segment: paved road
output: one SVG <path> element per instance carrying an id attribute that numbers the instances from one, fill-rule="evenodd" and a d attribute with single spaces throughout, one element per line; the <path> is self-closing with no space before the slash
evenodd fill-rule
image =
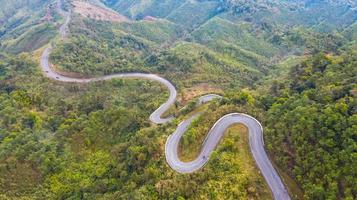
<path id="1" fill-rule="evenodd" d="M 117 78 L 129 78 L 146 79 L 155 81 L 159 82 L 167 87 L 170 93 L 168 100 L 164 103 L 156 110 L 150 115 L 150 120 L 154 123 L 158 124 L 162 124 L 171 121 L 173 117 L 164 118 L 160 117 L 175 103 L 177 92 L 175 88 L 172 83 L 165 79 L 156 75 L 152 74 L 136 73 L 132 73 L 116 74 L 95 78 L 84 79 L 78 78 L 73 78 L 64 76 L 54 71 L 49 62 L 49 56 L 52 50 L 52 47 L 47 47 L 44 51 L 41 57 L 41 68 L 43 72 L 47 77 L 58 81 L 72 83 L 85 83 L 101 81 L 109 80 Z"/>
<path id="2" fill-rule="evenodd" d="M 249 129 L 249 140 L 250 148 L 256 163 L 268 184 L 276 200 L 289 200 L 290 198 L 288 193 L 279 176 L 269 160 L 264 148 L 263 133 L 263 129 L 260 123 L 255 119 L 249 115 L 238 113 L 232 113 L 224 116 L 216 122 L 209 132 L 202 146 L 201 152 L 197 158 L 190 162 L 182 162 L 178 157 L 178 150 L 180 139 L 187 130 L 192 121 L 198 116 L 196 115 L 184 121 L 178 126 L 176 130 L 167 140 L 165 147 L 166 159 L 171 168 L 180 173 L 192 173 L 203 167 L 208 161 L 211 154 L 215 149 L 227 129 L 234 124 L 243 124 Z"/>
<path id="3" fill-rule="evenodd" d="M 263 131 L 261 124 L 255 119 L 249 115 L 237 113 L 233 113 L 223 117 L 217 121 L 208 134 L 202 147 L 201 153 L 194 161 L 188 162 L 182 162 L 178 157 L 178 148 L 181 138 L 197 115 L 194 116 L 184 121 L 179 125 L 174 133 L 168 137 L 165 147 L 166 160 L 170 167 L 174 170 L 180 173 L 192 173 L 202 168 L 208 162 L 209 157 L 220 141 L 228 127 L 234 124 L 240 123 L 245 125 L 249 131 L 249 138 L 250 148 L 256 163 L 268 184 L 276 200 L 290 200 L 289 195 L 280 178 L 269 159 L 264 148 Z M 130 78 L 147 79 L 159 82 L 167 87 L 170 93 L 168 100 L 164 103 L 156 110 L 151 114 L 150 119 L 153 123 L 162 124 L 171 121 L 173 117 L 164 118 L 160 117 L 175 103 L 177 92 L 173 84 L 169 81 L 163 78 L 153 74 L 135 73 L 131 73 L 117 74 L 94 78 L 84 79 L 67 77 L 60 74 L 53 70 L 49 61 L 49 56 L 52 50 L 52 46 L 48 46 L 44 51 L 41 57 L 41 68 L 45 76 L 58 81 L 72 83 L 85 83 L 109 80 L 116 78 Z M 60 34 L 63 39 L 66 36 L 71 14 L 60 9 L 60 14 L 65 17 L 65 22 L 60 28 Z M 200 97 L 197 104 L 202 104 L 217 98 L 222 98 L 218 95 L 211 94 Z M 61 0 L 59 0 L 58 8 L 61 8 Z"/>
<path id="4" fill-rule="evenodd" d="M 65 11 L 62 9 L 63 5 L 63 0 L 59 0 L 57 3 L 57 11 L 64 17 L 65 21 L 60 27 L 59 32 L 62 39 L 65 38 L 68 32 L 67 29 L 68 31 L 68 26 L 71 19 L 71 15 L 70 12 Z"/>
<path id="5" fill-rule="evenodd" d="M 209 94 L 199 97 L 198 102 L 199 106 L 201 104 L 204 104 L 215 99 L 219 99 L 223 98 L 219 95 L 215 94 Z"/>

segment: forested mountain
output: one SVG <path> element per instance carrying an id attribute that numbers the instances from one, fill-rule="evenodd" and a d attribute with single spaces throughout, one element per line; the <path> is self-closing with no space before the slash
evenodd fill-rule
<path id="1" fill-rule="evenodd" d="M 351 0 L 118 0 L 0 0 L 0 199 L 265 199 L 273 199 L 272 195 L 250 152 L 247 127 L 236 125 L 230 128 L 203 169 L 191 174 L 181 174 L 171 169 L 165 161 L 165 141 L 183 120 L 198 113 L 202 113 L 191 125 L 183 137 L 178 149 L 180 159 L 190 161 L 196 158 L 208 132 L 218 119 L 229 113 L 247 113 L 260 121 L 264 129 L 265 146 L 270 158 L 287 188 L 292 199 L 357 199 L 357 164 L 356 160 L 357 132 L 357 3 Z M 39 68 L 42 53 L 50 43 L 53 49 L 49 57 L 52 68 L 64 76 L 84 78 L 131 72 L 154 73 L 170 81 L 179 93 L 174 106 L 164 115 L 174 114 L 175 118 L 172 122 L 161 125 L 150 124 L 149 115 L 169 97 L 165 87 L 149 80 L 119 79 L 81 84 L 64 83 L 45 78 Z M 202 94 L 217 93 L 223 98 L 198 107 L 197 100 Z M 66 20 L 61 10 L 70 11 L 68 34 L 65 38 L 59 37 L 58 30 Z"/>
<path id="2" fill-rule="evenodd" d="M 274 98 L 276 102 L 272 104 L 267 113 L 267 139 L 269 149 L 274 153 L 274 157 L 300 182 L 308 197 L 312 199 L 351 199 L 355 198 L 357 176 L 355 168 L 356 162 L 353 157 L 355 149 L 357 124 L 356 111 L 356 78 L 357 74 L 356 49 L 342 53 L 337 57 L 318 54 L 293 67 L 290 71 L 288 77 L 290 81 L 285 84 L 275 82 L 270 89 L 272 94 L 268 98 Z"/>
<path id="3" fill-rule="evenodd" d="M 198 21 L 199 18 L 204 16 L 193 16 L 198 14 L 206 16 L 206 18 L 215 16 L 225 12 L 230 12 L 240 16 L 244 20 L 277 24 L 282 25 L 300 25 L 322 29 L 330 30 L 342 25 L 349 25 L 355 21 L 357 17 L 357 5 L 355 2 L 346 0 L 337 1 L 321 0 L 305 0 L 301 1 L 295 0 L 255 0 L 251 1 L 241 0 L 205 0 L 193 1 L 189 0 L 147 1 L 135 1 L 113 0 L 100 0 L 106 5 L 132 18 L 141 18 L 146 15 L 157 17 L 170 19 L 176 22 L 186 23 L 187 21 L 178 21 L 179 18 L 186 17 L 192 18 L 188 21 Z M 166 12 L 158 12 L 163 10 Z"/>
<path id="4" fill-rule="evenodd" d="M 52 38 L 56 35 L 55 24 L 45 22 L 53 22 L 59 18 L 55 10 L 55 1 L 43 0 L 26 1 L 20 0 L 0 0 L 0 48 L 13 53 L 18 53 L 24 51 L 32 51 L 46 44 Z"/>

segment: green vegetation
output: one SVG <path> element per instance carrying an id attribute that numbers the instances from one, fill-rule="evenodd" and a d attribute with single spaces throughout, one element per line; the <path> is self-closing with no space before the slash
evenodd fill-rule
<path id="1" fill-rule="evenodd" d="M 198 26 L 202 24 L 212 17 L 216 14 L 217 3 L 213 1 L 205 1 L 201 2 L 191 1 L 187 1 L 186 3 L 172 12 L 166 18 L 171 21 L 189 28 L 193 27 L 193 28 Z"/>
<path id="2" fill-rule="evenodd" d="M 58 20 L 58 14 L 55 13 L 56 6 L 53 0 L 35 0 L 31 1 L 13 0 L 0 0 L 0 50 L 4 50 L 13 53 L 18 53 L 26 51 L 29 52 L 34 50 L 46 44 L 56 35 L 55 28 L 52 23 Z"/>
<path id="3" fill-rule="evenodd" d="M 186 88 L 199 83 L 206 83 L 210 82 L 222 87 L 226 86 L 237 87 L 241 85 L 251 85 L 262 74 L 257 67 L 251 67 L 248 65 L 251 61 L 244 62 L 239 62 L 231 56 L 218 53 L 196 43 L 188 42 L 177 42 L 167 49 L 161 49 L 160 41 L 165 42 L 177 37 L 177 32 L 173 24 L 165 22 L 138 22 L 127 24 L 121 24 L 112 26 L 109 23 L 86 20 L 82 21 L 74 21 L 73 26 L 72 33 L 69 39 L 64 42 L 60 41 L 51 55 L 51 59 L 59 71 L 78 73 L 84 75 L 97 75 L 110 74 L 120 72 L 143 72 L 158 73 L 162 74 L 179 86 L 183 84 Z M 159 33 L 167 33 L 167 38 L 152 34 L 154 25 L 155 29 L 154 32 Z M 182 75 L 188 78 L 185 80 L 181 79 Z"/>
<path id="4" fill-rule="evenodd" d="M 221 0 L 220 3 L 222 8 L 238 16 L 238 18 L 250 21 L 260 24 L 260 23 L 272 25 L 285 25 L 290 26 L 301 25 L 312 28 L 319 31 L 328 32 L 334 30 L 335 28 L 347 26 L 353 23 L 356 19 L 357 13 L 355 9 L 357 6 L 356 2 L 343 0 L 319 0 L 315 1 L 307 0 L 254 0 L 250 1 L 242 0 Z"/>
<path id="5" fill-rule="evenodd" d="M 193 121 L 188 130 L 183 137 L 181 141 L 180 146 L 181 159 L 185 161 L 190 161 L 195 159 L 199 154 L 201 150 L 201 145 L 197 145 L 203 143 L 206 136 L 209 131 L 216 121 L 223 116 L 232 112 L 251 113 L 256 116 L 259 116 L 260 111 L 253 106 L 254 100 L 250 93 L 247 91 L 242 91 L 238 94 L 227 94 L 225 98 L 221 101 L 218 101 L 211 103 L 202 110 L 198 118 Z M 240 127 L 240 128 L 233 129 L 237 132 L 242 136 L 247 137 L 247 129 Z M 238 153 L 241 153 L 241 149 L 233 145 L 230 147 L 236 149 Z M 246 158 L 250 155 L 241 155 L 247 159 L 252 159 L 250 158 Z M 242 149 L 247 148 L 249 153 L 248 143 L 247 146 Z M 243 160 L 245 159 L 240 156 Z"/>
<path id="6" fill-rule="evenodd" d="M 156 19 L 156 20 L 148 22 L 149 21 L 139 21 L 131 23 L 124 23 L 119 25 L 119 29 L 122 29 L 124 32 L 135 35 L 139 37 L 144 38 L 150 41 L 154 42 L 158 44 L 162 44 L 168 42 L 173 41 L 180 37 L 182 34 L 182 29 L 179 28 L 176 24 L 169 21 L 160 19 Z"/>
<path id="7" fill-rule="evenodd" d="M 13 40 L 8 41 L 5 45 L 5 51 L 12 53 L 27 52 L 33 51 L 47 44 L 50 40 L 54 38 L 57 32 L 57 28 L 52 25 L 48 24 L 44 24 L 35 27 L 28 32 Z"/>
<path id="8" fill-rule="evenodd" d="M 228 113 L 235 112 L 249 113 L 263 123 L 265 134 L 265 143 L 269 154 L 283 176 L 294 199 L 357 199 L 356 132 L 357 128 L 356 105 L 357 15 L 355 2 L 343 0 L 300 1 L 294 0 L 275 1 L 259 0 L 254 1 L 234 0 L 90 0 L 100 5 L 105 5 L 134 20 L 129 22 L 119 23 L 89 20 L 73 13 L 68 39 L 61 40 L 56 37 L 58 27 L 62 20 L 56 12 L 54 0 L 19 1 L 0 0 L 0 143 L 0 199 L 232 199 L 272 199 L 269 189 L 258 172 L 250 155 L 246 128 L 238 125 L 230 128 L 205 167 L 194 174 L 178 174 L 171 170 L 165 162 L 164 147 L 167 138 L 182 120 L 193 114 L 201 112 L 182 139 L 180 146 L 180 157 L 187 161 L 195 158 L 207 133 L 216 120 Z M 141 72 L 158 74 L 173 82 L 180 94 L 179 99 L 169 112 L 174 113 L 177 119 L 170 123 L 158 126 L 150 123 L 149 116 L 168 96 L 166 89 L 154 82 L 130 79 L 91 83 L 87 85 L 58 83 L 44 78 L 38 68 L 38 50 L 53 39 L 54 50 L 50 59 L 58 71 L 75 75 L 94 76 L 124 72 Z M 206 94 L 211 87 L 223 95 L 223 99 L 197 108 L 195 100 L 198 94 Z M 187 95 L 191 89 L 200 90 Z"/>
<path id="9" fill-rule="evenodd" d="M 121 72 L 142 71 L 142 61 L 148 54 L 153 43 L 148 40 L 129 35 L 118 30 L 112 30 L 109 24 L 102 22 L 84 21 L 85 25 L 84 27 L 78 26 L 73 31 L 70 39 L 65 42 L 58 42 L 57 47 L 51 56 L 59 70 L 78 73 L 86 75 L 102 74 L 111 74 L 115 72 Z"/>
<path id="10" fill-rule="evenodd" d="M 344 0 L 321 0 L 317 1 L 305 0 L 213 0 L 167 0 L 163 1 L 149 0 L 99 0 L 106 5 L 112 8 L 120 13 L 124 14 L 133 19 L 140 19 L 144 16 L 151 16 L 169 19 L 181 25 L 197 25 L 212 17 L 223 14 L 228 13 L 235 15 L 239 20 L 252 22 L 256 24 L 262 24 L 290 26 L 301 25 L 321 31 L 328 32 L 340 27 L 350 26 L 356 19 L 357 13 L 355 9 L 357 5 L 354 1 Z"/>
<path id="11" fill-rule="evenodd" d="M 149 56 L 146 62 L 148 66 L 156 67 L 158 72 L 163 74 L 179 86 L 187 87 L 191 87 L 197 84 L 206 83 L 214 85 L 218 87 L 237 87 L 241 85 L 248 85 L 256 80 L 259 76 L 260 72 L 243 64 L 238 62 L 230 57 L 223 56 L 223 55 L 208 49 L 203 46 L 193 43 L 181 42 L 183 43 L 177 43 L 176 46 L 167 51 L 165 51 Z M 184 81 L 182 78 L 184 76 Z"/>
<path id="12" fill-rule="evenodd" d="M 263 39 L 265 38 L 259 38 L 254 35 L 250 34 L 250 27 L 244 24 L 236 24 L 224 19 L 219 17 L 215 17 L 210 20 L 203 25 L 198 29 L 191 33 L 194 41 L 205 45 L 219 52 L 220 52 L 249 65 L 254 66 L 261 68 L 262 63 L 267 63 L 267 57 L 270 57 L 277 53 L 278 49 L 274 46 Z"/>
<path id="13" fill-rule="evenodd" d="M 234 199 L 260 198 L 267 199 L 270 195 L 262 178 L 257 175 L 251 159 L 247 164 L 236 152 L 236 148 L 232 148 L 232 141 L 241 145 L 243 139 L 235 135 L 224 140 L 205 169 L 195 174 L 183 175 L 174 173 L 165 163 L 163 148 L 165 140 L 178 124 L 174 123 L 163 126 L 150 126 L 148 119 L 150 113 L 164 101 L 166 95 L 159 95 L 165 90 L 154 83 L 136 80 L 114 80 L 109 82 L 84 85 L 63 85 L 50 82 L 41 76 L 37 67 L 28 54 L 22 54 L 15 57 L 5 55 L 0 64 L 1 80 L 0 98 L 1 102 L 0 111 L 1 115 L 0 124 L 0 184 L 1 198 L 30 199 L 171 199 L 229 198 Z"/>
<path id="14" fill-rule="evenodd" d="M 269 150 L 273 153 L 275 160 L 299 182 L 305 192 L 305 199 L 354 199 L 357 193 L 356 182 L 356 164 L 355 155 L 357 119 L 356 110 L 356 62 L 357 50 L 352 50 L 334 58 L 319 54 L 293 67 L 290 72 L 287 83 L 278 89 L 272 85 L 272 94 L 276 94 L 275 101 L 268 110 L 267 117 L 266 137 Z"/>

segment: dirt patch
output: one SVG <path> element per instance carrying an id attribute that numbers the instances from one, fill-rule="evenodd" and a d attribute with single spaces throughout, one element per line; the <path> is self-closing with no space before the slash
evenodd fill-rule
<path id="1" fill-rule="evenodd" d="M 157 21 L 158 19 L 154 17 L 150 16 L 146 16 L 142 19 L 145 21 Z"/>
<path id="2" fill-rule="evenodd" d="M 117 22 L 126 22 L 130 20 L 126 17 L 115 12 L 111 10 L 100 7 L 86 2 L 76 0 L 72 2 L 72 3 L 74 7 L 74 11 L 84 17 L 90 18 L 96 20 L 108 21 Z"/>
<path id="3" fill-rule="evenodd" d="M 202 96 L 202 95 L 206 94 L 210 94 L 212 93 L 217 94 L 221 94 L 223 91 L 220 89 L 216 87 L 210 85 L 206 83 L 201 83 L 203 84 L 200 84 L 190 88 L 183 89 L 180 96 L 179 95 L 178 101 L 184 104 L 193 99 L 196 97 Z"/>
<path id="4" fill-rule="evenodd" d="M 353 88 L 350 92 L 352 95 L 352 96 L 357 97 L 357 88 Z"/>

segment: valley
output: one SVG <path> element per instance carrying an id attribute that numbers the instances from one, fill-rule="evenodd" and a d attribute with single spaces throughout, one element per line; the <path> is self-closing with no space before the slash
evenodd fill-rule
<path id="1" fill-rule="evenodd" d="M 94 0 L 87 1 L 47 0 L 28 2 L 19 0 L 13 3 L 0 0 L 7 12 L 0 10 L 0 184 L 0 199 L 355 199 L 357 192 L 354 183 L 356 179 L 354 154 L 356 122 L 356 26 L 357 16 L 356 3 L 349 1 L 297 1 L 293 0 L 275 1 L 188 1 L 184 0 L 150 1 Z M 33 12 L 36 7 L 36 13 L 30 19 L 21 17 Z"/>
<path id="2" fill-rule="evenodd" d="M 188 162 L 182 162 L 178 157 L 179 144 L 182 136 L 194 118 L 188 120 L 181 123 L 173 134 L 168 137 L 165 147 L 165 151 L 166 159 L 171 168 L 180 173 L 192 173 L 202 168 L 207 163 L 212 152 L 217 147 L 218 143 L 228 128 L 234 124 L 242 124 L 249 128 L 249 138 L 251 150 L 257 164 L 269 186 L 275 199 L 290 199 L 289 195 L 279 176 L 270 162 L 264 149 L 263 129 L 260 123 L 255 119 L 249 115 L 237 113 L 232 113 L 219 119 L 211 130 L 206 138 L 200 154 L 194 161 Z M 172 116 L 168 118 L 160 118 L 175 102 L 177 92 L 174 86 L 168 81 L 160 77 L 153 74 L 129 73 L 116 74 L 107 76 L 89 79 L 83 79 L 67 77 L 57 73 L 50 67 L 49 56 L 52 48 L 48 47 L 43 53 L 41 57 L 41 67 L 44 75 L 50 78 L 58 81 L 76 83 L 85 83 L 109 80 L 117 78 L 126 78 L 147 79 L 157 81 L 166 86 L 169 90 L 169 99 L 150 115 L 150 119 L 153 123 L 160 124 L 166 123 L 173 120 Z M 67 25 L 71 15 L 63 11 L 65 17 L 67 17 L 64 24 L 60 27 L 60 32 L 63 37 L 67 34 L 62 31 L 68 29 Z M 207 95 L 200 98 L 200 104 L 208 102 L 216 98 L 223 98 L 217 95 L 216 96 L 212 95 Z"/>

